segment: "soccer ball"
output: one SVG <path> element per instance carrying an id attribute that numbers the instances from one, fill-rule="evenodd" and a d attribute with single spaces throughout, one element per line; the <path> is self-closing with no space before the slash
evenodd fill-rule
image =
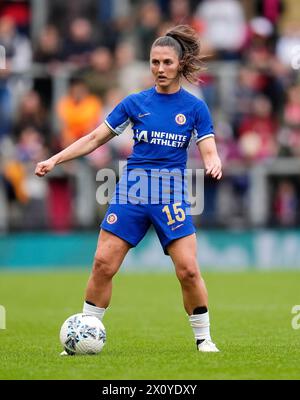
<path id="1" fill-rule="evenodd" d="M 80 313 L 70 316 L 63 324 L 60 331 L 60 340 L 65 350 L 69 355 L 84 354 L 95 354 L 100 353 L 104 346 L 106 339 L 106 332 L 103 324 L 97 317 Z"/>

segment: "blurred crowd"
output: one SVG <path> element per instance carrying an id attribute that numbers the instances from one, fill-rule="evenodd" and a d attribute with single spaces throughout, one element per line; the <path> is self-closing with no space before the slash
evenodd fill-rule
<path id="1" fill-rule="evenodd" d="M 44 0 L 39 4 L 24 0 L 2 1 L 0 3 L 0 50 L 5 48 L 5 65 L 0 68 L 0 202 L 6 199 L 6 209 L 0 208 L 0 231 L 1 227 L 1 215 L 9 215 L 8 227 L 68 229 L 75 226 L 71 201 L 75 189 L 73 179 L 77 170 L 67 165 L 62 173 L 46 181 L 35 178 L 33 173 L 36 162 L 45 159 L 95 128 L 125 95 L 153 85 L 148 60 L 151 44 L 169 28 L 178 24 L 189 24 L 199 33 L 203 54 L 207 56 L 207 67 L 197 85 L 182 83 L 191 92 L 208 103 L 214 118 L 217 141 L 225 172 L 237 168 L 249 170 L 254 166 L 271 162 L 280 157 L 295 159 L 300 156 L 300 2 L 293 0 L 86 0 Z M 291 227 L 299 222 L 299 179 L 287 177 L 272 182 L 272 224 Z M 128 132 L 103 146 L 82 161 L 95 171 L 103 167 L 116 166 L 116 160 L 125 159 L 131 153 L 132 137 Z M 229 178 L 234 199 L 244 201 L 244 194 L 249 188 L 247 174 Z M 199 156 L 196 146 L 190 148 L 190 160 L 199 167 Z M 204 220 L 216 225 L 216 209 L 212 208 Z M 216 203 L 215 185 L 208 189 L 208 194 Z"/>

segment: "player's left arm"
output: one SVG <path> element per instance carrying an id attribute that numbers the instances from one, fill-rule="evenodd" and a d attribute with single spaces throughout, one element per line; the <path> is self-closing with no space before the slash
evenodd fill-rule
<path id="1" fill-rule="evenodd" d="M 222 176 L 222 164 L 220 158 L 218 154 L 216 145 L 214 137 L 211 136 L 199 141 L 197 144 L 199 150 L 203 160 L 206 172 L 206 175 L 210 175 L 218 180 L 220 180 Z"/>

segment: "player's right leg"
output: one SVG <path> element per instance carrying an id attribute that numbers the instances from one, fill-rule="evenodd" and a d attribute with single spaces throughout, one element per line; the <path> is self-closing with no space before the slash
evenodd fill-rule
<path id="1" fill-rule="evenodd" d="M 101 320 L 110 302 L 112 291 L 112 279 L 119 269 L 127 253 L 130 248 L 136 246 L 146 233 L 150 225 L 150 221 L 146 215 L 143 205 L 124 204 L 122 205 L 111 205 L 108 210 L 101 225 L 102 228 L 100 232 L 92 270 L 87 285 L 83 309 L 83 313 L 95 316 Z M 60 355 L 68 355 L 64 350 Z"/>
<path id="2" fill-rule="evenodd" d="M 85 296 L 85 300 L 83 308 L 83 313 L 93 315 L 102 320 L 106 309 L 110 302 L 112 291 L 112 279 L 119 269 L 128 251 L 132 246 L 124 240 L 110 232 L 101 229 L 98 240 L 97 248 L 95 253 L 93 266 L 87 285 Z M 69 354 L 65 350 L 60 353 L 61 356 L 68 356 Z"/>
<path id="3" fill-rule="evenodd" d="M 101 229 L 99 236 L 97 248 L 94 259 L 93 266 L 87 285 L 86 292 L 86 302 L 90 303 L 99 308 L 107 308 L 110 302 L 112 290 L 112 279 L 119 269 L 127 253 L 132 246 L 124 240 L 110 232 Z"/>
<path id="4" fill-rule="evenodd" d="M 95 315 L 102 320 L 105 310 L 109 306 L 112 290 L 112 279 L 120 267 L 129 249 L 137 245 L 144 236 L 149 228 L 150 222 L 142 205 L 126 204 L 111 204 L 102 222 L 100 234 L 92 271 L 87 285 L 85 302 L 83 312 L 89 314 Z"/>

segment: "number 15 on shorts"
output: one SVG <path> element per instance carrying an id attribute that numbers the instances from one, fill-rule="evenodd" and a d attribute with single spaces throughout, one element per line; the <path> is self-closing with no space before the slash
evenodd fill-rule
<path id="1" fill-rule="evenodd" d="M 165 212 L 168 219 L 167 226 L 174 224 L 176 221 L 181 222 L 185 220 L 186 218 L 185 212 L 183 208 L 180 207 L 181 203 L 175 203 L 169 206 L 169 205 L 164 206 L 162 210 L 162 211 L 164 214 Z"/>

